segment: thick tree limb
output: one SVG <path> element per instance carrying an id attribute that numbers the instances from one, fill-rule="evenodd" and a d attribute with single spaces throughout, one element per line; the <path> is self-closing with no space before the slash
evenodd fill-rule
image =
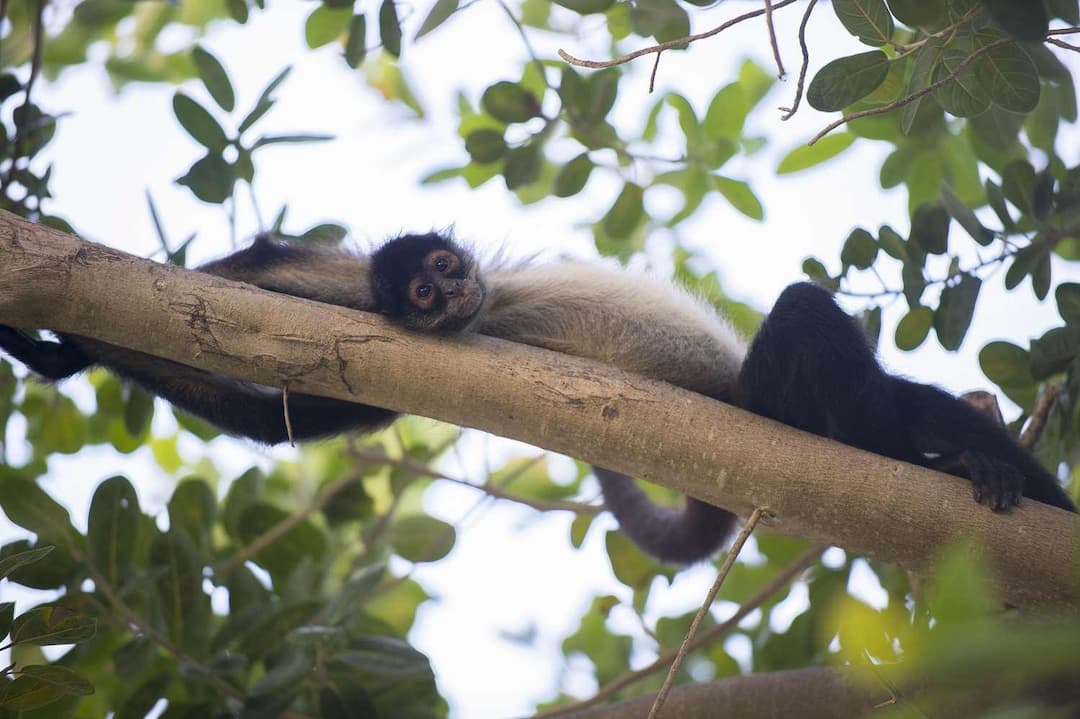
<path id="1" fill-rule="evenodd" d="M 252 287 L 144 260 L 0 213 L 0 322 L 26 328 L 46 327 L 87 336 L 225 374 L 301 392 L 355 400 L 490 431 L 654 481 L 747 516 L 757 506 L 768 508 L 772 530 L 826 542 L 918 571 L 941 546 L 959 537 L 973 538 L 996 564 L 1004 597 L 1012 604 L 1080 603 L 1076 571 L 1080 518 L 1034 502 L 1003 516 L 973 502 L 968 482 L 817 438 L 695 394 L 595 363 L 485 337 L 441 338 L 400 331 L 376 316 L 262 291 Z"/>

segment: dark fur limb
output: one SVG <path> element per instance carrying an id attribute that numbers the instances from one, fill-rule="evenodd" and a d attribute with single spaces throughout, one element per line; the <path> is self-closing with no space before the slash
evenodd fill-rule
<path id="1" fill-rule="evenodd" d="M 0 325 L 0 346 L 13 357 L 17 359 L 34 372 L 49 380 L 56 381 L 66 378 L 89 367 L 94 361 L 73 343 L 62 339 L 58 342 L 53 342 L 34 339 L 22 331 L 11 327 Z"/>
<path id="2" fill-rule="evenodd" d="M 735 526 L 735 515 L 705 502 L 687 496 L 683 509 L 655 504 L 629 476 L 594 466 L 593 470 L 601 486 L 606 506 L 619 523 L 621 531 L 644 551 L 662 560 L 678 563 L 690 563 L 707 559 L 721 548 Z"/>
<path id="3" fill-rule="evenodd" d="M 1021 495 L 1072 511 L 1077 510 L 1055 478 L 1010 436 L 1006 429 L 968 403 L 934 387 L 891 376 L 881 369 L 858 325 L 838 307 L 825 289 L 809 283 L 794 284 L 783 292 L 755 338 L 742 369 L 739 390 L 743 406 L 750 411 L 865 450 L 920 465 L 934 466 L 931 456 L 957 456 L 965 470 L 952 473 L 972 480 L 975 497 L 998 511 L 1018 502 Z"/>

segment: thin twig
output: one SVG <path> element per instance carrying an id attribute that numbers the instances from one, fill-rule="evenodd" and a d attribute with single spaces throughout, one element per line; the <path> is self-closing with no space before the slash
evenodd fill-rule
<path id="1" fill-rule="evenodd" d="M 663 52 L 657 52 L 656 55 L 653 68 L 650 76 L 649 89 L 649 94 L 653 93 L 655 86 L 655 81 L 657 74 L 661 56 Z"/>
<path id="2" fill-rule="evenodd" d="M 1022 433 L 1019 441 L 1022 446 L 1030 450 L 1037 444 L 1045 428 L 1049 413 L 1062 391 L 1061 384 L 1047 384 L 1032 410 L 1029 421 Z"/>
<path id="3" fill-rule="evenodd" d="M 993 49 L 1014 42 L 1011 37 L 1005 37 L 984 46 L 973 52 L 956 65 L 954 69 L 947 75 L 939 80 L 907 96 L 877 108 L 855 112 L 831 123 L 813 137 L 806 145 L 812 145 L 833 130 L 854 119 L 886 113 L 910 103 L 941 87 L 955 79 L 961 72 L 977 58 Z"/>
<path id="4" fill-rule="evenodd" d="M 282 393 L 283 415 L 288 440 L 291 447 L 295 447 L 294 437 L 289 408 L 289 391 L 288 382 L 284 382 Z"/>
<path id="5" fill-rule="evenodd" d="M 1048 31 L 1047 35 L 1064 35 L 1080 33 L 1080 27 L 1067 27 L 1065 28 L 1054 29 Z"/>
<path id="6" fill-rule="evenodd" d="M 815 563 L 829 545 L 820 544 L 811 547 L 787 566 L 756 594 L 743 603 L 733 615 L 723 622 L 703 632 L 690 646 L 690 651 L 695 651 L 716 641 L 737 627 L 742 620 L 788 584 L 793 581 L 807 568 Z M 674 660 L 675 652 L 669 652 L 643 668 L 625 672 L 602 687 L 593 697 L 567 706 L 556 708 L 535 714 L 533 719 L 548 719 L 573 713 L 601 703 L 631 685 L 667 667 Z"/>
<path id="7" fill-rule="evenodd" d="M 692 622 L 687 633 L 674 658 L 664 682 L 656 696 L 647 719 L 657 719 L 698 630 L 701 623 L 711 607 L 722 584 L 750 535 L 762 516 L 763 509 L 755 508 L 735 540 L 718 572 L 717 577 Z"/>
<path id="8" fill-rule="evenodd" d="M 657 53 L 670 49 L 683 48 L 694 42 L 711 37 L 736 24 L 765 14 L 766 10 L 762 9 L 749 12 L 734 18 L 710 30 L 661 43 L 635 51 L 611 60 L 603 61 L 587 60 L 574 57 L 562 49 L 557 50 L 558 55 L 565 61 L 572 65 L 594 69 L 599 69 L 612 67 L 627 63 L 637 58 L 648 54 Z M 800 0 L 781 0 L 770 7 L 774 10 L 779 9 L 795 3 Z"/>
<path id="9" fill-rule="evenodd" d="M 800 105 L 803 95 L 804 86 L 809 64 L 809 52 L 806 40 L 806 30 L 811 13 L 816 4 L 817 0 L 810 0 L 802 19 L 798 34 L 798 38 L 803 59 L 798 78 L 794 102 L 790 108 L 783 107 L 779 108 L 785 114 L 780 118 L 785 121 L 790 119 L 796 112 Z"/>
<path id="10" fill-rule="evenodd" d="M 355 474 L 335 480 L 323 486 L 312 501 L 305 507 L 287 516 L 256 537 L 231 556 L 211 566 L 211 571 L 215 578 L 223 577 L 234 569 L 253 557 L 259 552 L 280 539 L 290 530 L 327 505 L 331 499 L 359 479 Z"/>
<path id="11" fill-rule="evenodd" d="M 777 77 L 782 80 L 786 74 L 779 49 L 773 21 L 773 9 L 772 0 L 764 0 L 765 17 L 770 43 L 778 73 Z"/>
<path id="12" fill-rule="evenodd" d="M 504 490 L 492 484 L 477 484 L 461 478 L 448 475 L 433 469 L 422 463 L 407 457 L 393 458 L 383 453 L 355 450 L 350 455 L 369 462 L 385 464 L 392 467 L 398 467 L 422 476 L 426 476 L 433 479 L 446 481 L 480 491 L 494 498 L 507 500 L 528 506 L 538 511 L 567 511 L 579 514 L 597 514 L 603 510 L 602 506 L 570 501 L 541 500 L 520 496 Z"/>
<path id="13" fill-rule="evenodd" d="M 1080 46 L 1074 45 L 1058 39 L 1054 38 L 1047 38 L 1047 42 L 1054 45 L 1071 51 L 1080 53 Z"/>
<path id="14" fill-rule="evenodd" d="M 532 62 L 536 67 L 540 75 L 546 86 L 550 89 L 551 85 L 548 81 L 543 63 L 539 58 L 535 51 L 525 30 L 521 23 L 515 16 L 512 11 L 505 2 L 499 0 L 499 5 L 503 10 L 515 27 Z"/>

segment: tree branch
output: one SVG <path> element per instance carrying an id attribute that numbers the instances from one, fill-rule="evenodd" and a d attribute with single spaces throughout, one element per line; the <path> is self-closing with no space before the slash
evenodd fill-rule
<path id="1" fill-rule="evenodd" d="M 1080 517 L 1031 501 L 1009 514 L 995 514 L 972 500 L 970 483 L 815 437 L 705 397 L 596 363 L 481 336 L 444 338 L 399 330 L 377 316 L 264 291 L 245 285 L 144 260 L 0 212 L 0 322 L 23 328 L 48 328 L 79 334 L 223 374 L 289 390 L 363 402 L 497 433 L 658 483 L 746 516 L 756 507 L 766 508 L 772 530 L 828 543 L 918 571 L 941 546 L 960 537 L 976 537 L 1001 578 L 1003 596 L 1010 604 L 1080 603 L 1072 574 L 1074 539 L 1080 535 Z"/>

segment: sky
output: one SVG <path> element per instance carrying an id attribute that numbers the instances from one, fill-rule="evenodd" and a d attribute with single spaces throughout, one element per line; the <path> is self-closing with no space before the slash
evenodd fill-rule
<path id="1" fill-rule="evenodd" d="M 237 108 L 249 108 L 264 85 L 286 64 L 294 67 L 262 129 L 268 133 L 325 132 L 338 136 L 333 143 L 269 148 L 259 159 L 255 191 L 263 215 L 272 217 L 283 203 L 290 206 L 286 230 L 297 231 L 324 220 L 339 220 L 351 228 L 353 243 L 363 248 L 401 231 L 448 227 L 484 251 L 502 250 L 513 256 L 594 255 L 591 234 L 581 223 L 600 217 L 620 190 L 614 179 L 599 178 L 579 197 L 522 207 L 497 179 L 475 191 L 458 182 L 422 189 L 417 178 L 467 159 L 456 129 L 456 94 L 463 91 L 474 103 L 490 81 L 515 78 L 527 54 L 515 30 L 496 3 L 474 2 L 439 30 L 405 49 L 406 69 L 428 114 L 423 122 L 380 99 L 331 47 L 313 53 L 303 45 L 303 19 L 315 3 L 277 3 L 241 28 L 228 21 L 213 25 L 204 42 L 227 66 L 238 93 Z M 573 630 L 595 593 L 630 594 L 611 575 L 599 529 L 615 526 L 608 517 L 597 523 L 581 552 L 569 549 L 569 515 L 543 515 L 503 503 L 473 511 L 481 495 L 464 487 L 438 485 L 424 497 L 428 512 L 459 525 L 458 544 L 447 560 L 419 568 L 414 575 L 438 601 L 423 605 L 410 639 L 430 657 L 454 717 L 520 716 L 561 688 L 584 697 L 595 689 L 587 662 L 563 662 L 558 642 Z M 89 238 L 144 256 L 159 249 L 143 195 L 152 193 L 173 243 L 196 231 L 200 233 L 189 260 L 196 262 L 229 252 L 229 229 L 220 211 L 200 203 L 173 182 L 200 153 L 172 118 L 172 87 L 133 85 L 116 95 L 99 65 L 91 62 L 39 87 L 36 100 L 48 110 L 69 112 L 48 152 L 55 159 L 52 206 Z M 805 107 L 791 121 L 781 123 L 776 106 L 789 104 L 795 81 L 790 75 L 749 118 L 748 127 L 772 140 L 764 152 L 734 161 L 724 173 L 750 181 L 767 210 L 764 223 L 749 220 L 717 200 L 680 228 L 679 239 L 717 273 L 726 292 L 765 311 L 783 287 L 802 278 L 801 263 L 811 253 L 835 268 L 843 240 L 856 224 L 887 222 L 902 232 L 908 227 L 905 193 L 879 189 L 876 174 L 887 147 L 865 141 L 825 167 L 777 179 L 773 173 L 780 158 L 833 119 Z M 917 353 L 901 353 L 884 343 L 883 360 L 890 369 L 958 391 L 989 386 L 977 367 L 976 350 L 992 339 L 1010 338 L 1022 344 L 1058 320 L 1053 304 L 1036 302 L 1027 283 L 1011 294 L 992 281 L 984 290 L 970 331 L 960 353 L 945 353 L 932 338 Z M 746 56 L 772 68 L 764 24 L 759 19 L 662 58 L 654 98 L 647 93 L 651 60 L 641 61 L 621 83 L 615 121 L 635 128 L 661 93 L 677 89 L 702 112 L 716 89 L 731 79 Z M 65 499 L 80 524 L 96 481 L 122 470 L 136 479 L 143 508 L 160 510 L 172 487 L 156 478 L 147 457 L 119 458 L 109 451 L 93 451 L 52 462 L 46 487 Z M 481 481 L 483 464 L 537 451 L 521 444 L 468 432 L 446 470 Z M 654 587 L 647 620 L 696 608 L 713 578 L 707 566 L 682 572 L 671 587 Z M 572 38 L 531 34 L 540 57 L 552 57 L 559 46 L 580 57 L 608 56 L 595 18 L 582 18 Z M 825 4 L 810 21 L 810 44 L 831 57 L 866 49 L 843 31 Z M 217 439 L 214 460 L 237 471 L 277 455 L 248 443 Z M 797 70 L 798 54 L 793 41 L 801 12 L 775 13 L 789 72 Z M 745 4 L 723 4 L 707 10 L 690 9 L 697 29 L 704 29 L 745 10 Z M 673 237 L 658 231 L 650 240 L 648 257 L 662 273 Z M 249 202 L 239 206 L 240 237 L 249 236 L 259 226 Z M 616 629 L 642 634 L 630 610 L 617 609 L 611 619 Z M 1059 142 L 1080 160 L 1080 131 L 1064 128 Z M 1076 269 L 1055 264 L 1054 282 L 1080 279 Z M 903 312 L 897 305 L 886 311 L 884 327 L 890 332 Z M 407 22 L 414 30 L 428 10 L 422 1 Z M 201 102 L 209 99 L 199 83 L 183 89 Z M 180 30 L 161 42 L 182 46 L 189 38 Z M 528 644 L 499 638 L 504 634 L 533 634 Z M 75 397 L 88 402 L 86 388 L 70 382 Z M 634 654 L 637 664 L 653 659 L 647 647 Z M 789 604 L 789 615 L 806 597 L 798 590 Z M 647 200 L 662 205 L 671 199 L 651 192 Z M 727 616 L 735 607 L 720 605 L 713 611 Z M 556 471 L 567 471 L 567 462 L 554 459 Z M 858 582 L 873 597 L 872 580 Z"/>

